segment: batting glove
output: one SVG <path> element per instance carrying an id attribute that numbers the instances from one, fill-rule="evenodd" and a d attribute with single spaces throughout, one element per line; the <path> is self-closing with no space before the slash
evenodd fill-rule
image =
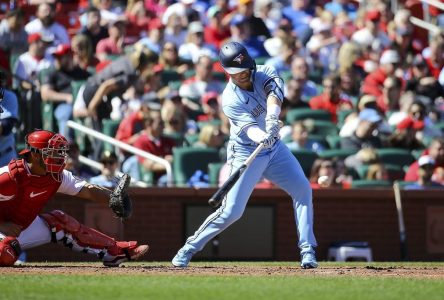
<path id="1" fill-rule="evenodd" d="M 277 136 L 279 134 L 280 128 L 279 119 L 272 115 L 273 116 L 267 116 L 266 120 L 266 132 L 271 135 L 273 136 Z"/>
<path id="2" fill-rule="evenodd" d="M 274 135 L 267 133 L 264 137 L 262 141 L 259 143 L 263 143 L 265 149 L 269 149 L 273 147 L 273 146 L 279 138 L 279 136 L 278 135 Z"/>

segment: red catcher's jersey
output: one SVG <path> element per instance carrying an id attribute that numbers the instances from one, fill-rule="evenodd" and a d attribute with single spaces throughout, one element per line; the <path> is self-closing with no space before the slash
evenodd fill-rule
<path id="1" fill-rule="evenodd" d="M 41 211 L 44 206 L 53 196 L 57 191 L 60 186 L 61 182 L 58 182 L 49 174 L 42 176 L 31 175 L 24 160 L 12 160 L 9 164 L 7 169 L 2 167 L 3 172 L 0 172 L 0 222 L 12 222 L 21 226 L 26 229 Z"/>

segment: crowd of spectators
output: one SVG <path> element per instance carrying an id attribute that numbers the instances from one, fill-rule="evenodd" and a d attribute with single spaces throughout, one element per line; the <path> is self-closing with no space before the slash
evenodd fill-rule
<path id="1" fill-rule="evenodd" d="M 173 147 L 216 148 L 223 163 L 229 125 L 220 107 L 220 96 L 228 80 L 216 58 L 223 42 L 234 40 L 243 44 L 258 64 L 272 65 L 285 81 L 285 100 L 281 116 L 286 125 L 281 132 L 282 139 L 305 166 L 306 162 L 301 150 L 308 150 L 318 157 L 304 170 L 315 188 L 330 186 L 349 187 L 353 179 L 387 181 L 400 180 L 414 182 L 408 188 L 437 187 L 444 183 L 444 12 L 432 11 L 431 20 L 439 30 L 426 32 L 410 23 L 413 8 L 400 1 L 394 13 L 387 1 L 315 0 L 144 0 L 112 1 L 108 0 L 20 1 L 0 1 L 0 67 L 8 76 L 6 97 L 11 98 L 14 91 L 19 112 L 1 116 L 0 140 L 12 132 L 12 123 L 17 128 L 15 137 L 22 137 L 28 130 L 47 126 L 67 136 L 73 147 L 69 168 L 100 181 L 106 181 L 119 169 L 141 179 L 140 172 L 152 172 L 153 184 L 165 184 L 165 165 L 116 149 L 110 152 L 103 143 L 77 134 L 67 127 L 67 120 L 74 120 L 101 132 L 106 132 L 105 123 L 111 119 L 116 124 L 110 135 L 119 140 L 173 162 Z M 407 151 L 413 159 L 394 166 L 385 159 L 379 150 L 386 148 Z M 78 161 L 79 152 L 103 163 L 105 168 L 101 175 L 81 168 Z M 327 111 L 329 117 L 320 119 L 313 115 L 292 120 L 292 110 L 306 111 L 311 109 Z M 50 107 L 52 113 L 49 117 L 41 112 Z"/>

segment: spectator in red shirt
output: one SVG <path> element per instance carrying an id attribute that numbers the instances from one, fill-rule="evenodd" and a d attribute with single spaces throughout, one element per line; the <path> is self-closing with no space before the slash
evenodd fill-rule
<path id="1" fill-rule="evenodd" d="M 433 139 L 429 146 L 421 155 L 429 155 L 435 162 L 435 173 L 439 173 L 444 167 L 444 139 L 440 138 L 435 138 L 437 139 Z M 407 172 L 406 172 L 404 180 L 407 181 L 418 181 L 418 172 L 419 166 L 418 161 L 414 161 L 410 166 Z"/>
<path id="2" fill-rule="evenodd" d="M 339 91 L 340 83 L 340 78 L 336 75 L 330 75 L 323 80 L 323 84 L 324 92 L 320 95 L 312 98 L 309 102 L 310 107 L 313 109 L 320 109 L 328 111 L 331 114 L 333 123 L 337 123 L 337 111 L 342 110 L 348 109 L 352 109 L 353 105 L 351 101 L 346 99 L 341 98 Z"/>
<path id="3" fill-rule="evenodd" d="M 207 25 L 204 30 L 204 38 L 205 42 L 212 45 L 218 49 L 220 49 L 221 44 L 227 39 L 231 36 L 229 28 L 225 26 L 223 26 L 222 21 L 223 16 L 220 7 L 216 6 L 213 6 L 208 9 L 207 14 L 209 20 Z"/>
<path id="4" fill-rule="evenodd" d="M 102 61 L 106 60 L 108 57 L 108 55 L 120 55 L 124 53 L 125 21 L 118 19 L 114 21 L 110 21 L 108 25 L 108 29 L 109 37 L 101 40 L 97 43 L 96 54 L 99 60 Z"/>
<path id="5" fill-rule="evenodd" d="M 175 145 L 175 140 L 162 136 L 164 125 L 161 116 L 160 111 L 150 111 L 149 117 L 145 118 L 144 123 L 145 127 L 141 134 L 134 143 L 135 147 L 167 160 L 171 163 L 173 159 L 172 150 Z M 139 162 L 145 170 L 150 171 L 154 173 L 154 179 L 158 185 L 162 185 L 166 184 L 164 175 L 166 171 L 165 166 L 152 160 L 141 157 L 137 157 Z"/>
<path id="6" fill-rule="evenodd" d="M 394 75 L 397 67 L 400 62 L 400 57 L 398 53 L 394 50 L 385 50 L 380 59 L 380 67 L 373 72 L 368 75 L 364 80 L 362 88 L 362 93 L 367 94 L 373 95 L 378 97 L 382 95 L 383 84 L 386 78 L 390 76 Z"/>

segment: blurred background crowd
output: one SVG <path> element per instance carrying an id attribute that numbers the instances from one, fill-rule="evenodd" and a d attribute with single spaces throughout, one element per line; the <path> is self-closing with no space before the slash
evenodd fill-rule
<path id="1" fill-rule="evenodd" d="M 281 131 L 282 139 L 298 159 L 313 188 L 338 187 L 389 186 L 397 179 L 408 189 L 440 188 L 444 182 L 444 11 L 420 1 L 346 0 L 152 0 L 0 1 L 0 65 L 2 73 L 2 86 L 6 88 L 1 105 L 4 111 L 0 116 L 0 166 L 5 166 L 23 145 L 24 136 L 32 129 L 39 128 L 61 132 L 72 143 L 67 169 L 96 183 L 111 187 L 115 184 L 116 171 L 128 172 L 136 179 L 149 185 L 168 185 L 165 164 L 129 153 L 70 128 L 67 124 L 71 120 L 164 159 L 172 165 L 175 185 L 200 186 L 217 185 L 227 178 L 229 170 L 224 163 L 229 125 L 221 110 L 220 96 L 228 80 L 217 60 L 218 50 L 224 42 L 232 40 L 243 44 L 257 63 L 273 66 L 285 81 L 285 100 L 281 117 L 285 125 Z M 80 163 L 79 156 L 90 158 L 103 164 L 100 172 Z M 257 185 L 266 189 L 273 184 L 264 180 Z M 427 26 L 419 26 L 413 19 L 426 20 Z"/>

